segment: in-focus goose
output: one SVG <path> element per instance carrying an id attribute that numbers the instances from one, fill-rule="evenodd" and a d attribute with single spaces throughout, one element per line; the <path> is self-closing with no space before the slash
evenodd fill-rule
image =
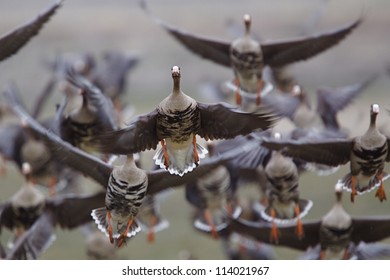
<path id="1" fill-rule="evenodd" d="M 231 106 L 223 103 L 207 104 L 198 102 L 184 93 L 181 89 L 180 84 L 181 72 L 179 66 L 173 66 L 171 70 L 173 82 L 173 89 L 171 94 L 159 103 L 156 109 L 149 113 L 140 116 L 130 123 L 126 128 L 109 133 L 105 133 L 95 138 L 97 148 L 103 152 L 111 154 L 130 154 L 149 149 L 155 149 L 160 142 L 161 146 L 154 156 L 155 163 L 162 168 L 167 169 L 170 173 L 182 176 L 186 173 L 192 171 L 199 163 L 200 159 L 205 157 L 207 150 L 196 142 L 196 134 L 207 140 L 231 138 L 241 134 L 247 134 L 256 129 L 267 129 L 275 123 L 276 117 L 268 110 L 262 107 L 253 113 L 242 112 Z"/>
<path id="2" fill-rule="evenodd" d="M 50 19 L 54 15 L 58 8 L 62 5 L 62 1 L 57 1 L 53 4 L 31 21 L 20 26 L 12 30 L 5 34 L 0 37 L 0 61 L 4 60 L 15 54 L 24 46 L 35 36 L 38 34 L 43 27 Z"/>
<path id="3" fill-rule="evenodd" d="M 158 170 L 147 172 L 137 167 L 132 155 L 128 155 L 125 164 L 113 167 L 93 156 L 64 141 L 58 136 L 52 132 L 46 129 L 33 119 L 15 99 L 10 99 L 13 110 L 17 116 L 26 122 L 32 130 L 41 136 L 51 149 L 53 156 L 60 161 L 74 169 L 92 178 L 107 189 L 105 202 L 106 206 L 94 210 L 92 214 L 101 231 L 105 232 L 109 237 L 111 242 L 120 247 L 130 237 L 134 235 L 140 230 L 135 219 L 141 205 L 147 193 L 152 195 L 165 189 L 185 184 L 196 179 L 221 164 L 225 164 L 229 159 L 249 150 L 255 146 L 252 143 L 248 145 L 238 147 L 226 154 L 207 159 L 205 159 L 204 164 L 192 172 L 181 176 L 172 175 L 162 170 Z"/>
<path id="4" fill-rule="evenodd" d="M 169 24 L 154 16 L 154 20 L 188 49 L 204 58 L 227 67 L 231 67 L 235 74 L 235 79 L 240 88 L 251 93 L 257 94 L 257 103 L 260 104 L 260 93 L 263 86 L 262 77 L 263 67 L 267 65 L 271 67 L 279 67 L 296 62 L 308 59 L 334 46 L 341 41 L 360 25 L 362 19 L 357 20 L 348 26 L 340 28 L 334 31 L 316 35 L 275 42 L 260 43 L 252 38 L 250 34 L 251 18 L 247 13 L 244 17 L 244 23 L 246 27 L 246 31 L 242 37 L 230 42 L 200 36 L 189 33 Z M 149 11 L 145 1 L 141 1 L 142 7 L 147 13 L 151 14 Z M 237 96 L 237 102 L 241 102 L 238 94 Z"/>
<path id="5" fill-rule="evenodd" d="M 338 182 L 344 189 L 351 192 L 351 201 L 354 201 L 355 194 L 359 195 L 379 187 L 375 195 L 381 202 L 386 199 L 383 181 L 389 177 L 387 173 L 383 171 L 386 161 L 390 161 L 389 144 L 389 139 L 379 132 L 376 126 L 376 120 L 379 113 L 379 104 L 372 104 L 370 111 L 370 122 L 369 127 L 363 135 L 350 139 L 319 140 L 306 142 L 300 141 L 283 141 L 279 142 L 271 140 L 265 140 L 261 143 L 266 147 L 273 150 L 281 150 L 282 154 L 288 156 L 309 162 L 313 162 L 333 166 L 337 166 L 350 162 L 350 173 Z"/>

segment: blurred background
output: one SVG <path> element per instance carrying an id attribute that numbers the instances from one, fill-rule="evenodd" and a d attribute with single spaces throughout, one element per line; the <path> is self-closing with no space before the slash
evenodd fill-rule
<path id="1" fill-rule="evenodd" d="M 351 23 L 364 13 L 364 23 L 339 45 L 306 62 L 294 64 L 291 68 L 292 72 L 307 90 L 314 105 L 316 88 L 322 86 L 342 86 L 359 82 L 375 73 L 380 73 L 378 80 L 348 107 L 339 114 L 339 120 L 343 127 L 347 128 L 352 136 L 364 133 L 369 123 L 369 103 L 379 103 L 383 109 L 378 119 L 379 125 L 386 125 L 390 119 L 386 109 L 390 109 L 388 98 L 390 79 L 385 70 L 390 63 L 390 2 L 385 0 L 358 1 L 354 0 L 241 0 L 206 0 L 148 0 L 148 4 L 153 13 L 168 22 L 194 33 L 227 40 L 236 39 L 227 31 L 226 23 L 232 20 L 241 23 L 243 13 L 252 14 L 252 31 L 265 40 L 277 40 L 297 36 L 319 6 L 323 5 L 323 14 L 310 32 L 316 33 L 332 30 Z M 200 58 L 188 51 L 163 30 L 146 14 L 139 7 L 138 1 L 126 0 L 85 0 L 81 1 L 65 0 L 58 12 L 36 37 L 16 55 L 0 64 L 0 88 L 4 87 L 10 81 L 15 82 L 24 96 L 27 106 L 42 89 L 50 76 L 42 61 L 53 59 L 56 54 L 89 52 L 97 56 L 107 50 L 118 50 L 138 53 L 141 63 L 130 73 L 126 100 L 135 106 L 137 114 L 151 111 L 172 89 L 170 70 L 173 65 L 181 66 L 183 91 L 200 101 L 208 101 L 198 93 L 201 81 L 224 81 L 232 78 L 232 71 Z M 147 243 L 146 234 L 140 233 L 119 251 L 120 258 L 141 259 L 177 259 L 184 250 L 199 259 L 226 259 L 220 242 L 193 230 L 192 221 L 193 210 L 184 197 L 184 190 L 179 188 L 165 195 L 161 202 L 161 214 L 170 221 L 170 227 L 156 235 L 156 241 L 152 244 Z M 319 177 L 314 174 L 304 174 L 300 180 L 301 197 L 313 200 L 315 206 L 304 219 L 320 219 L 334 203 L 334 183 L 349 170 L 345 166 L 331 176 Z M 0 0 L 0 35 L 29 20 L 53 2 L 46 0 Z M 84 238 L 81 232 L 57 230 L 57 241 L 43 254 L 42 259 L 86 259 Z M 390 213 L 390 201 L 380 203 L 372 193 L 357 197 L 355 204 L 350 204 L 348 195 L 344 195 L 344 206 L 351 215 L 377 215 Z M 10 163 L 8 176 L 0 179 L 0 202 L 6 201 L 19 187 L 23 181 L 16 169 Z M 277 257 L 281 259 L 294 259 L 302 252 L 276 247 Z M 43 115 L 52 115 L 61 96 L 55 93 L 48 102 Z M 0 238 L 4 245 L 9 235 L 5 229 Z M 290 124 L 287 120 L 278 125 L 289 128 Z M 83 184 L 90 185 L 91 181 L 84 179 Z M 385 187 L 389 193 L 389 182 L 385 182 Z M 152 153 L 145 153 L 145 158 L 152 157 Z"/>

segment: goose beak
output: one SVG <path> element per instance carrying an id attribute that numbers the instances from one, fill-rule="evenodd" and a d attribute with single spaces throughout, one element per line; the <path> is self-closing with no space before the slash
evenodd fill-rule
<path id="1" fill-rule="evenodd" d="M 173 66 L 171 70 L 172 77 L 180 77 L 180 67 L 176 66 Z"/>
<path id="2" fill-rule="evenodd" d="M 379 105 L 377 104 L 372 104 L 371 109 L 372 109 L 372 113 L 377 114 L 379 114 L 380 108 L 379 110 Z"/>

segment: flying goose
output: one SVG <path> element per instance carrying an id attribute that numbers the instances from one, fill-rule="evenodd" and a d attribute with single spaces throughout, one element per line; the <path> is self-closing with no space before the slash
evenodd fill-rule
<path id="1" fill-rule="evenodd" d="M 200 159 L 205 157 L 207 150 L 198 143 L 196 139 L 197 135 L 208 140 L 232 138 L 241 134 L 245 135 L 256 129 L 269 129 L 278 118 L 267 109 L 261 107 L 254 113 L 243 112 L 225 103 L 207 104 L 198 102 L 183 92 L 180 85 L 181 72 L 179 66 L 173 66 L 171 72 L 173 83 L 173 90 L 166 98 L 159 103 L 156 109 L 135 119 L 125 128 L 119 130 L 101 134 L 95 138 L 96 147 L 103 152 L 111 154 L 129 154 L 156 148 L 159 142 L 161 146 L 154 156 L 155 163 L 162 168 L 166 169 L 172 174 L 182 176 L 199 165 Z"/>
<path id="2" fill-rule="evenodd" d="M 82 149 L 90 152 L 94 150 L 93 146 L 91 142 L 95 136 L 106 131 L 111 131 L 117 129 L 113 104 L 109 98 L 97 87 L 72 68 L 68 67 L 67 70 L 67 81 L 77 87 L 80 91 L 82 102 L 80 107 L 75 108 L 67 113 L 67 109 L 70 104 L 66 94 L 64 97 L 59 108 L 58 108 L 56 117 L 60 135 L 64 140 Z"/>
<path id="3" fill-rule="evenodd" d="M 370 123 L 368 129 L 363 135 L 350 139 L 336 139 L 314 140 L 305 142 L 297 140 L 283 141 L 263 140 L 262 145 L 273 150 L 280 150 L 283 155 L 303 160 L 309 162 L 313 162 L 333 166 L 338 166 L 350 162 L 350 172 L 338 182 L 344 189 L 351 192 L 351 201 L 353 201 L 356 194 L 360 195 L 379 187 L 375 195 L 381 201 L 386 200 L 386 196 L 383 183 L 389 176 L 384 170 L 385 162 L 390 161 L 389 144 L 389 139 L 379 132 L 376 126 L 376 120 L 379 113 L 379 104 L 372 104 L 370 111 Z"/>
<path id="4" fill-rule="evenodd" d="M 221 165 L 196 180 L 186 185 L 186 197 L 187 201 L 197 208 L 198 212 L 194 222 L 194 227 L 197 229 L 211 234 L 214 239 L 218 239 L 218 233 L 227 227 L 228 217 L 233 215 L 232 202 L 232 193 L 230 175 L 226 167 Z"/>
<path id="5" fill-rule="evenodd" d="M 305 233 L 305 238 L 299 239 L 295 236 L 296 227 L 289 225 L 279 225 L 280 236 L 278 242 L 278 246 L 286 246 L 295 249 L 305 251 L 313 247 L 318 253 L 316 258 L 320 259 L 331 258 L 349 258 L 355 253 L 359 253 L 357 249 L 363 242 L 370 246 L 390 236 L 390 216 L 379 216 L 351 217 L 344 209 L 341 202 L 341 190 L 340 186 L 336 184 L 335 189 L 336 197 L 336 201 L 332 208 L 319 220 L 305 221 L 301 222 Z M 273 244 L 268 237 L 272 227 L 268 223 L 248 221 L 241 219 L 236 219 L 231 221 L 230 226 L 230 231 L 248 235 L 261 242 Z M 374 253 L 377 256 L 383 252 L 380 248 L 366 248 L 361 249 L 360 253 L 364 254 Z"/>
<path id="6" fill-rule="evenodd" d="M 245 14 L 244 17 L 245 32 L 243 36 L 238 38 L 232 42 L 227 42 L 212 38 L 208 38 L 189 33 L 165 22 L 157 17 L 153 16 L 154 21 L 158 24 L 188 49 L 204 58 L 219 64 L 233 69 L 235 77 L 235 83 L 244 91 L 256 94 L 257 98 L 257 104 L 260 104 L 260 94 L 263 87 L 262 73 L 264 66 L 277 67 L 281 67 L 296 62 L 308 59 L 336 45 L 346 37 L 361 24 L 362 20 L 361 18 L 349 25 L 330 32 L 309 36 L 274 42 L 260 43 L 251 37 L 250 30 L 252 20 L 249 14 Z M 141 5 L 144 10 L 152 16 L 145 2 L 142 0 Z M 240 104 L 240 95 L 236 92 L 237 103 Z"/>
<path id="7" fill-rule="evenodd" d="M 223 155 L 218 155 L 212 158 L 205 159 L 203 164 L 192 172 L 181 176 L 177 176 L 170 174 L 163 170 L 147 171 L 141 169 L 137 167 L 131 154 L 127 155 L 125 163 L 121 165 L 112 166 L 95 157 L 64 141 L 56 134 L 46 129 L 33 119 L 29 115 L 17 100 L 13 98 L 8 99 L 15 114 L 25 122 L 35 132 L 41 136 L 50 148 L 52 153 L 55 158 L 74 169 L 94 179 L 107 190 L 105 198 L 105 207 L 101 207 L 93 210 L 92 214 L 100 230 L 104 232 L 116 246 L 120 247 L 125 243 L 127 239 L 136 234 L 140 229 L 135 219 L 143 202 L 146 194 L 152 195 L 165 189 L 185 184 L 196 179 L 221 164 L 225 164 L 228 160 L 237 155 L 250 149 L 255 145 L 251 144 L 239 147 Z"/>

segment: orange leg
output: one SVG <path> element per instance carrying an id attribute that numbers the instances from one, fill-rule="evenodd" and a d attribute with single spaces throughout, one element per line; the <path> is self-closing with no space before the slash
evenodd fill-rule
<path id="1" fill-rule="evenodd" d="M 259 78 L 258 85 L 258 89 L 256 97 L 256 104 L 258 107 L 261 103 L 261 94 L 263 86 L 263 81 L 260 79 Z"/>
<path id="2" fill-rule="evenodd" d="M 7 175 L 7 171 L 6 162 L 5 158 L 0 154 L 0 176 L 5 176 Z"/>
<path id="3" fill-rule="evenodd" d="M 273 218 L 272 221 L 271 233 L 270 240 L 271 242 L 275 242 L 277 244 L 279 239 L 280 233 L 278 229 L 274 220 L 276 216 L 276 211 L 273 209 L 271 209 L 271 217 Z"/>
<path id="4" fill-rule="evenodd" d="M 351 202 L 353 203 L 355 199 L 355 195 L 357 194 L 355 186 L 356 182 L 356 180 L 354 176 L 352 174 L 351 179 Z"/>
<path id="5" fill-rule="evenodd" d="M 165 142 L 164 140 L 161 140 L 160 143 L 162 147 L 164 156 L 164 164 L 166 168 L 167 170 L 169 166 L 169 158 L 166 147 Z"/>
<path id="6" fill-rule="evenodd" d="M 236 102 L 237 105 L 241 105 L 241 97 L 239 92 L 240 88 L 240 86 L 239 88 L 240 84 L 238 79 L 237 77 L 234 81 L 235 87 L 236 85 L 236 90 L 235 94 Z"/>
<path id="7" fill-rule="evenodd" d="M 107 213 L 108 232 L 109 234 L 110 243 L 113 243 L 114 241 L 113 235 L 113 231 L 111 223 L 110 224 L 111 218 L 111 214 L 109 210 Z"/>
<path id="8" fill-rule="evenodd" d="M 150 227 L 147 237 L 147 241 L 150 243 L 154 242 L 155 240 L 154 228 L 157 223 L 157 218 L 155 216 L 151 216 L 150 221 Z"/>
<path id="9" fill-rule="evenodd" d="M 125 232 L 124 231 L 121 235 L 122 238 L 125 238 L 127 235 L 129 231 L 131 226 L 133 223 L 133 219 L 129 219 L 127 225 Z"/>
<path id="10" fill-rule="evenodd" d="M 122 233 L 121 234 L 119 238 L 118 239 L 118 248 L 120 248 L 124 243 L 124 241 L 126 238 L 131 226 L 133 223 L 133 219 L 129 219 L 127 225 L 126 230 Z"/>
<path id="11" fill-rule="evenodd" d="M 319 260 L 324 260 L 325 258 L 325 251 L 321 249 L 319 256 Z"/>
<path id="12" fill-rule="evenodd" d="M 25 231 L 23 227 L 17 227 L 15 231 L 15 240 L 17 240 Z"/>
<path id="13" fill-rule="evenodd" d="M 348 248 L 345 248 L 344 251 L 342 260 L 343 259 L 344 260 L 348 260 L 350 257 L 348 250 Z"/>
<path id="14" fill-rule="evenodd" d="M 50 178 L 49 185 L 49 196 L 54 197 L 56 194 L 56 188 L 57 180 L 55 176 L 51 176 Z"/>
<path id="15" fill-rule="evenodd" d="M 387 200 L 384 188 L 383 181 L 383 173 L 381 173 L 378 177 L 378 178 L 380 181 L 380 186 L 375 195 L 375 197 L 379 197 L 377 198 L 381 201 L 379 202 L 383 202 L 383 200 Z"/>
<path id="16" fill-rule="evenodd" d="M 207 208 L 204 212 L 204 217 L 207 223 L 211 228 L 211 235 L 212 235 L 214 239 L 218 239 L 218 234 L 215 227 L 214 223 L 213 223 L 210 211 Z"/>
<path id="17" fill-rule="evenodd" d="M 196 146 L 196 135 L 194 135 L 193 138 L 193 146 L 194 156 L 194 160 L 197 167 L 199 163 L 199 157 Z"/>
<path id="18" fill-rule="evenodd" d="M 296 233 L 299 239 L 302 239 L 304 236 L 304 232 L 301 220 L 299 216 L 300 216 L 300 210 L 298 205 L 294 208 L 295 214 L 297 218 L 297 222 Z"/>
<path id="19" fill-rule="evenodd" d="M 226 206 L 226 208 L 227 216 L 231 218 L 233 213 L 233 208 L 232 203 L 231 201 L 227 201 Z"/>

